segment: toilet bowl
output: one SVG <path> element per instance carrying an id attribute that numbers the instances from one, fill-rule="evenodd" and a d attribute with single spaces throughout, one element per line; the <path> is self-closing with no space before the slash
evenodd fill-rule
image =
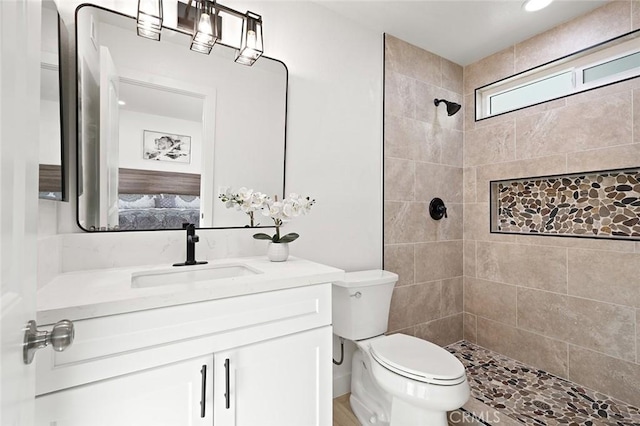
<path id="1" fill-rule="evenodd" d="M 353 355 L 350 404 L 355 415 L 363 425 L 402 426 L 447 426 L 447 412 L 461 407 L 468 400 L 470 393 L 464 367 L 460 361 L 444 349 L 430 342 L 403 334 L 383 335 L 386 330 L 391 296 L 397 278 L 396 274 L 381 270 L 347 273 L 344 282 L 334 283 L 334 334 L 356 342 L 357 350 Z"/>

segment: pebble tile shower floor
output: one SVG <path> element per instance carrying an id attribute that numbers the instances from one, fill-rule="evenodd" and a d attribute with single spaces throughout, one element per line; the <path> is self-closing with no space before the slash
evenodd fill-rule
<path id="1" fill-rule="evenodd" d="M 575 426 L 640 426 L 640 409 L 595 391 L 582 387 L 563 379 L 465 341 L 462 341 L 445 347 L 465 365 L 471 388 L 472 397 L 525 425 L 548 426 L 562 425 Z"/>

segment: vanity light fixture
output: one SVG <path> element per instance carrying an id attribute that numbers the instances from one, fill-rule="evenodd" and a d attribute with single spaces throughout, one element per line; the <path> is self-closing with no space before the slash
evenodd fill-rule
<path id="1" fill-rule="evenodd" d="M 137 34 L 142 37 L 148 38 L 154 40 L 159 41 L 160 39 L 163 20 L 163 7 L 162 0 L 138 0 L 137 25 Z"/>
<path id="2" fill-rule="evenodd" d="M 192 39 L 191 50 L 205 54 L 210 54 L 213 47 L 216 42 L 220 37 L 220 28 L 218 20 L 218 12 L 214 1 L 206 0 L 200 0 L 198 3 Z"/>
<path id="3" fill-rule="evenodd" d="M 526 0 L 523 4 L 522 6 L 524 10 L 528 12 L 532 12 L 540 10 L 546 7 L 551 4 L 553 0 Z"/>
<path id="4" fill-rule="evenodd" d="M 261 16 L 249 11 L 248 10 L 243 20 L 243 23 L 240 49 L 236 55 L 235 62 L 245 65 L 251 66 L 263 53 L 262 20 Z"/>

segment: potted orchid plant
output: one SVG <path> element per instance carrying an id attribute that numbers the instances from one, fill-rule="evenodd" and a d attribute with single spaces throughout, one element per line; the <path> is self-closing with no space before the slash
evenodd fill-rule
<path id="1" fill-rule="evenodd" d="M 259 212 L 273 220 L 276 231 L 274 235 L 269 235 L 265 233 L 257 233 L 252 236 L 256 239 L 269 241 L 268 258 L 273 261 L 283 261 L 287 259 L 289 254 L 288 243 L 292 242 L 299 238 L 299 234 L 292 232 L 282 236 L 280 228 L 294 217 L 307 214 L 315 203 L 316 200 L 293 193 L 279 202 L 277 195 L 272 198 L 261 193 L 243 187 L 236 194 L 227 189 L 224 194 L 220 194 L 219 198 L 224 202 L 227 208 L 234 207 L 248 214 L 250 218 L 251 227 L 255 226 L 255 213 Z"/>

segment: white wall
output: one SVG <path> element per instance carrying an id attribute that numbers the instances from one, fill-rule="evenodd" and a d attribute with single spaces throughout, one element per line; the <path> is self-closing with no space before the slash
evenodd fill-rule
<path id="1" fill-rule="evenodd" d="M 284 1 L 254 2 L 226 1 L 225 5 L 241 10 L 250 10 L 263 15 L 264 24 L 265 54 L 283 61 L 289 69 L 289 95 L 287 129 L 287 164 L 286 173 L 287 191 L 311 196 L 318 201 L 310 215 L 296 219 L 284 229 L 297 232 L 302 236 L 291 247 L 291 254 L 351 271 L 381 267 L 382 263 L 382 34 L 377 34 L 314 3 Z M 180 259 L 184 242 L 181 234 L 174 231 L 101 235 L 91 234 L 64 235 L 61 242 L 62 264 L 65 271 L 83 268 L 83 257 L 76 257 L 78 252 L 93 252 L 92 267 L 116 266 L 136 260 L 140 253 L 159 252 L 171 253 Z M 267 247 L 250 237 L 251 233 L 243 230 L 200 231 L 207 252 L 216 257 L 265 253 Z M 76 229 L 72 204 L 59 207 L 59 229 Z M 351 361 L 348 357 L 344 365 L 334 370 L 335 383 L 348 383 Z M 61 1 L 61 12 L 67 23 L 79 1 Z M 123 2 L 119 10 L 133 15 L 136 2 Z M 130 256 L 109 256 L 125 246 Z M 95 2 L 110 8 L 115 3 L 104 0 Z M 248 155 L 245 167 L 257 160 Z M 339 357 L 339 345 L 335 345 L 334 357 Z M 336 388 L 337 395 L 349 389 Z M 164 1 L 166 9 L 171 2 Z"/>
<path id="2" fill-rule="evenodd" d="M 60 135 L 60 107 L 59 102 L 41 99 L 40 106 L 39 153 L 39 164 L 61 165 Z"/>
<path id="3" fill-rule="evenodd" d="M 202 123 L 162 116 L 148 114 L 120 109 L 119 124 L 119 164 L 121 168 L 127 168 L 201 174 L 201 155 Z M 191 136 L 191 163 L 186 163 L 143 160 L 143 130 L 166 132 L 173 134 Z"/>

